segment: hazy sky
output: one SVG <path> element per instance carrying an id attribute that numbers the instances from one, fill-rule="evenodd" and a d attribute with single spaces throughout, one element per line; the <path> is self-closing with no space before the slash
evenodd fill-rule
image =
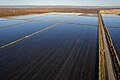
<path id="1" fill-rule="evenodd" d="M 0 0 L 0 5 L 66 5 L 81 6 L 120 6 L 120 0 Z"/>

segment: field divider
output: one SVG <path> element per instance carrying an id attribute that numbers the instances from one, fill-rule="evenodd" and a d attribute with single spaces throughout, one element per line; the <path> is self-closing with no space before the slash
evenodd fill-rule
<path id="1" fill-rule="evenodd" d="M 69 24 L 73 24 L 85 26 L 97 26 L 99 25 L 91 24 L 82 24 L 70 22 L 63 22 Z"/>
<path id="2" fill-rule="evenodd" d="M 68 19 L 63 22 L 59 22 L 50 26 L 38 31 L 28 35 L 14 41 L 9 43 L 2 46 L 0 46 L 0 49 L 2 49 L 12 45 L 25 39 L 37 34 L 47 30 L 56 26 L 59 24 L 61 24 L 73 18 L 70 18 Z"/>
<path id="3" fill-rule="evenodd" d="M 113 44 L 112 41 L 112 40 L 106 26 L 105 25 L 101 14 L 99 12 L 99 25 L 100 23 L 99 27 L 101 27 L 103 40 L 104 46 L 105 55 L 105 59 L 106 61 L 105 66 L 107 66 L 107 72 L 106 70 L 107 74 L 105 77 L 109 79 L 108 80 L 119 80 L 120 78 L 120 71 L 119 73 L 120 69 L 120 62 L 117 54 Z M 99 80 L 105 80 L 107 79 L 101 78 L 100 77 L 101 77 L 99 73 L 99 75 Z M 99 54 L 99 58 L 100 56 L 102 54 Z M 100 70 L 99 68 L 99 72 L 100 74 Z M 100 51 L 100 48 L 99 49 Z M 100 62 L 99 63 L 100 65 Z"/>
<path id="4" fill-rule="evenodd" d="M 19 19 L 14 18 L 16 19 L 12 18 L 9 17 L 5 19 L 11 19 L 7 21 L 14 20 L 25 20 L 27 22 L 22 22 L 18 23 L 5 26 L 0 26 L 0 28 L 2 28 L 11 27 L 16 25 L 23 24 L 31 22 L 32 22 L 36 21 L 31 19 L 38 18 L 40 18 L 46 16 L 45 15 L 39 16 L 27 19 L 28 18 L 20 19 Z"/>
<path id="5" fill-rule="evenodd" d="M 99 52 L 99 71 L 98 76 L 99 74 L 98 80 L 107 80 L 108 78 L 107 74 L 108 76 L 107 72 L 106 61 L 105 57 L 105 53 L 104 46 L 105 48 L 104 43 L 103 37 L 102 34 L 103 36 L 102 29 L 101 25 L 102 27 L 102 25 L 100 17 L 99 16 L 101 15 L 98 14 L 98 38 Z"/>
<path id="6" fill-rule="evenodd" d="M 105 26 L 108 28 L 120 28 L 120 26 Z"/>
<path id="7" fill-rule="evenodd" d="M 44 31 L 49 29 L 50 28 L 51 28 L 59 24 L 58 22 L 57 24 L 55 24 L 46 28 L 43 29 L 33 33 L 23 37 L 19 39 L 9 43 L 4 45 L 5 46 L 1 46 L 0 48 L 4 48 L 16 43 L 20 41 L 30 37 L 34 35 Z"/>
<path id="8" fill-rule="evenodd" d="M 46 20 L 46 22 L 49 22 L 54 21 L 63 17 L 63 16 L 59 17 L 53 18 L 50 20 Z"/>
<path id="9" fill-rule="evenodd" d="M 110 34 L 106 26 L 105 27 L 105 23 L 103 27 L 105 32 L 105 33 L 109 47 L 110 48 L 111 56 L 113 60 L 114 63 L 118 63 L 114 66 L 118 65 L 119 69 L 120 67 L 120 61 L 118 57 L 117 53 L 113 44 L 113 42 L 111 38 Z M 119 75 L 120 77 L 120 74 Z"/>
<path id="10" fill-rule="evenodd" d="M 18 23 L 10 25 L 4 26 L 0 26 L 0 28 L 4 28 L 8 27 L 12 26 L 10 27 L 21 24 L 27 23 L 29 22 L 20 22 L 22 23 Z"/>
<path id="11" fill-rule="evenodd" d="M 28 20 L 25 22 L 18 23 L 10 25 L 4 26 L 0 26 L 0 28 L 12 27 L 16 25 L 23 24 L 31 22 L 39 22 L 37 21 L 43 22 L 41 21 L 50 22 L 56 20 L 62 17 L 56 17 L 58 18 L 53 18 L 49 20 L 37 20 L 39 21 L 32 20 Z M 43 17 L 42 15 L 41 17 Z"/>

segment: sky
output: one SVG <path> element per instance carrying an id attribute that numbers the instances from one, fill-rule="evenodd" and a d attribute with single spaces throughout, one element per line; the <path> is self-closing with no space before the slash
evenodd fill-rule
<path id="1" fill-rule="evenodd" d="M 120 6 L 120 0 L 0 0 L 0 5 L 62 5 L 77 6 Z"/>

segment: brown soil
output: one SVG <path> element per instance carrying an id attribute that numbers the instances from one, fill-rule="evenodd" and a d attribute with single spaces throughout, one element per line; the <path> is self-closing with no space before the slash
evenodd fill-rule
<path id="1" fill-rule="evenodd" d="M 24 8 L 26 9 L 20 8 L 0 8 L 0 17 L 13 16 L 20 15 L 31 14 L 38 13 L 42 13 L 55 12 L 75 12 L 88 13 L 97 13 L 98 9 L 93 8 L 95 9 L 89 9 L 75 8 Z"/>
<path id="2" fill-rule="evenodd" d="M 120 16 L 120 9 L 111 9 L 109 10 L 100 10 L 100 13 L 105 14 L 119 14 Z"/>

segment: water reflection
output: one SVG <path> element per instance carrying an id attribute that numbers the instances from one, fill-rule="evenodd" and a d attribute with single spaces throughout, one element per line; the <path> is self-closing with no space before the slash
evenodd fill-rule
<path id="1" fill-rule="evenodd" d="M 115 26 L 120 27 L 120 16 L 113 14 L 107 14 L 105 15 L 104 13 L 103 18 L 106 26 L 113 26 L 114 27 Z"/>
<path id="2" fill-rule="evenodd" d="M 28 23 L 23 24 L 12 26 L 13 27 L 0 28 L 0 38 L 1 42 L 0 40 L 0 45 L 2 45 L 10 42 L 18 39 L 25 36 L 37 31 L 44 28 L 54 24 L 57 22 L 30 22 Z"/>
<path id="3" fill-rule="evenodd" d="M 0 54 L 0 72 L 1 70 L 0 75 L 5 80 L 9 80 L 14 78 L 16 80 L 20 79 L 31 80 L 56 80 L 76 80 L 74 79 L 83 80 L 96 80 L 98 71 L 95 69 L 98 67 L 96 61 L 98 52 L 97 54 L 97 26 L 82 26 L 75 24 L 73 24 L 61 23 L 47 30 L 30 37 L 19 42 L 13 45 L 11 45 L 3 49 L 1 49 Z M 72 17 L 74 18 L 68 21 L 69 22 L 70 22 L 82 24 L 97 24 L 97 18 L 93 17 L 83 16 L 78 16 L 74 15 L 70 16 L 70 14 L 65 14 L 64 17 L 57 19 L 54 21 L 49 21 L 51 22 L 46 21 L 42 21 L 43 20 L 50 19 L 61 17 L 61 15 L 45 14 L 44 17 L 34 18 L 34 21 L 28 21 L 28 23 L 21 24 L 9 27 L 0 28 L 0 45 L 4 45 L 27 35 L 47 27 L 54 24 L 58 22 L 62 22 Z M 24 16 L 23 18 L 29 18 Z M 43 19 L 39 22 L 38 20 Z"/>
<path id="4" fill-rule="evenodd" d="M 109 30 L 112 40 L 116 50 L 120 60 L 120 28 L 110 28 L 107 30 Z"/>
<path id="5" fill-rule="evenodd" d="M 102 15 L 106 26 L 108 26 L 108 30 L 110 33 L 110 35 L 112 39 L 115 49 L 116 50 L 119 57 L 120 59 L 120 36 L 119 38 L 120 32 L 120 16 L 115 14 L 105 14 L 103 15 Z M 109 26 L 110 26 L 110 27 L 109 28 Z"/>

